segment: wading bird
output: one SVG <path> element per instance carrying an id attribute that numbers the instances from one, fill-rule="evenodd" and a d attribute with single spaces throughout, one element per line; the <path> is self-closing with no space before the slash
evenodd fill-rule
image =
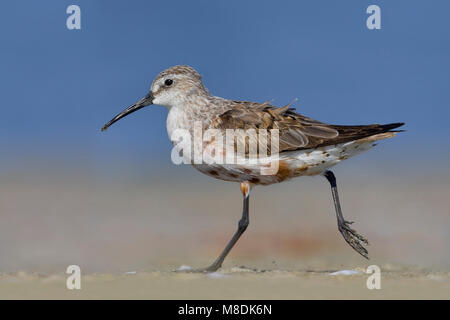
<path id="1" fill-rule="evenodd" d="M 239 183 L 243 197 L 243 212 L 238 224 L 238 229 L 221 254 L 209 267 L 194 271 L 212 272 L 220 268 L 225 258 L 249 225 L 249 197 L 252 186 L 278 183 L 295 177 L 321 175 L 325 177 L 330 184 L 336 212 L 338 228 L 347 243 L 362 256 L 368 259 L 368 253 L 363 244 L 368 244 L 368 240 L 350 227 L 351 222 L 344 220 L 340 204 L 335 175 L 328 169 L 346 159 L 369 149 L 379 140 L 393 137 L 403 123 L 380 124 L 351 126 L 333 125 L 320 122 L 296 113 L 289 105 L 280 108 L 273 106 L 268 102 L 264 103 L 230 100 L 214 96 L 206 89 L 198 72 L 188 66 L 174 66 L 163 71 L 154 79 L 149 93 L 140 100 L 117 115 L 102 128 L 103 131 L 120 119 L 146 106 L 154 104 L 168 107 L 167 128 L 169 137 L 173 137 L 175 131 L 181 129 L 192 133 L 195 123 L 200 123 L 203 129 L 215 129 L 224 132 L 228 129 L 278 130 L 277 171 L 272 174 L 262 174 L 262 167 L 268 164 L 207 163 L 193 164 L 196 169 L 214 178 Z M 209 144 L 201 144 L 201 148 L 206 148 Z M 248 153 L 249 148 L 245 147 L 244 152 Z"/>

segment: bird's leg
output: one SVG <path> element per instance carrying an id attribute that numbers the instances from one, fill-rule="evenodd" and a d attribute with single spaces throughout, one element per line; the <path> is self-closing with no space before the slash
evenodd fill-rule
<path id="1" fill-rule="evenodd" d="M 339 198 L 335 176 L 332 171 L 327 170 L 323 175 L 326 177 L 330 184 L 336 212 L 338 227 L 340 232 L 343 236 L 346 242 L 356 251 L 368 260 L 368 251 L 363 247 L 362 243 L 369 245 L 368 240 L 363 236 L 357 233 L 354 229 L 350 228 L 350 224 L 354 222 L 346 221 L 343 216 L 340 203 Z"/>
<path id="2" fill-rule="evenodd" d="M 238 240 L 248 227 L 249 223 L 249 196 L 251 187 L 248 182 L 241 182 L 241 191 L 243 195 L 243 209 L 242 216 L 238 223 L 238 228 L 234 235 L 225 248 L 216 260 L 208 267 L 201 269 L 194 269 L 193 272 L 213 272 L 217 270 L 221 267 L 223 262 L 228 254 L 234 246 Z"/>

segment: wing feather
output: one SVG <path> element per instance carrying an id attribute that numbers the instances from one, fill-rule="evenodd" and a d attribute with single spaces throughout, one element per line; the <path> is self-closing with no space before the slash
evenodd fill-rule
<path id="1" fill-rule="evenodd" d="M 218 116 L 211 122 L 210 128 L 226 130 L 227 129 L 241 129 L 245 130 L 252 129 L 279 129 L 279 152 L 315 148 L 333 144 L 337 144 L 370 136 L 376 134 L 388 131 L 402 125 L 402 123 L 383 125 L 378 124 L 358 126 L 347 126 L 331 125 L 306 117 L 295 112 L 293 108 L 290 108 L 290 104 L 280 108 L 270 105 L 271 101 L 263 103 L 259 103 L 243 101 L 230 101 L 232 108 Z M 269 152 L 270 150 L 270 138 L 267 139 Z M 249 150 L 246 146 L 246 152 Z"/>

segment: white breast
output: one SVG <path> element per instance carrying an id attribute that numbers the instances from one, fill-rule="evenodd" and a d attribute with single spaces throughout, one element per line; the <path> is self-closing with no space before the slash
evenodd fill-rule
<path id="1" fill-rule="evenodd" d="M 180 129 L 185 129 L 189 130 L 191 126 L 191 120 L 190 122 L 183 108 L 176 106 L 178 107 L 173 107 L 169 109 L 169 111 L 166 122 L 167 132 L 170 140 L 175 130 Z"/>

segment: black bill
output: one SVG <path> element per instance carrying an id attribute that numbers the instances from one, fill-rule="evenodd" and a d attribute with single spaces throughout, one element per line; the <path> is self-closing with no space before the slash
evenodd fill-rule
<path id="1" fill-rule="evenodd" d="M 104 131 L 108 129 L 111 125 L 119 120 L 124 117 L 144 107 L 152 104 L 153 102 L 153 96 L 151 92 L 144 97 L 134 104 L 130 106 L 117 115 L 102 127 L 101 131 Z"/>

